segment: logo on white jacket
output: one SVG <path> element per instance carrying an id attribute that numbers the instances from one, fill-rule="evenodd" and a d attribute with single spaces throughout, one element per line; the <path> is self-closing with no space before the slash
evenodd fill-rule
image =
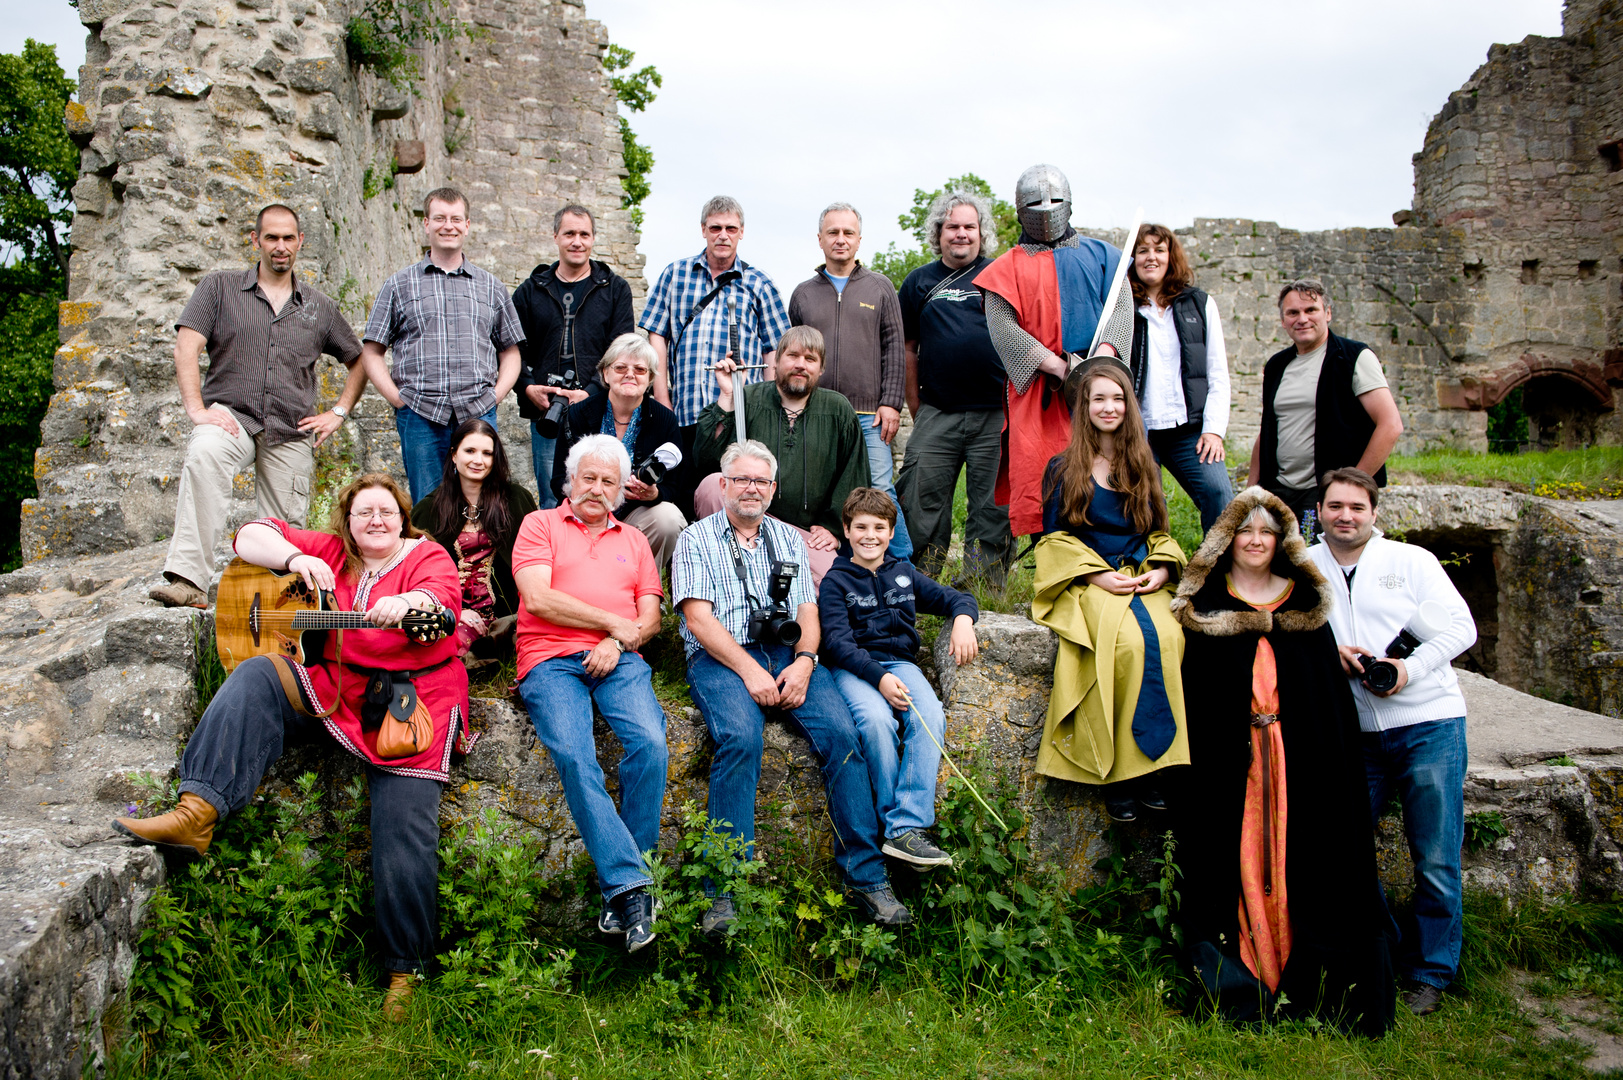
<path id="1" fill-rule="evenodd" d="M 1385 589 L 1390 590 L 1396 590 L 1404 587 L 1406 583 L 1406 578 L 1399 574 L 1389 573 L 1377 579 L 1379 585 Z"/>

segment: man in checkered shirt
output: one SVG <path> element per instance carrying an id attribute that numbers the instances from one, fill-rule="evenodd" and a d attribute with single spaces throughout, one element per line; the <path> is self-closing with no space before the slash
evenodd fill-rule
<path id="1" fill-rule="evenodd" d="M 364 335 L 362 361 L 368 378 L 394 409 L 412 502 L 416 503 L 438 488 L 453 433 L 460 424 L 475 417 L 496 424 L 496 406 L 514 386 L 522 366 L 519 345 L 526 338 L 507 289 L 492 274 L 467 262 L 462 248 L 470 226 L 467 198 L 453 187 L 432 190 L 425 199 L 423 224 L 430 248 L 427 257 L 389 277 L 378 292 Z M 393 349 L 393 368 L 384 364 L 385 349 Z"/>
<path id="2" fill-rule="evenodd" d="M 698 255 L 671 263 L 663 270 L 646 303 L 638 325 L 648 333 L 659 360 L 652 386 L 656 399 L 675 411 L 684 436 L 685 452 L 690 452 L 700 412 L 717 397 L 718 389 L 711 368 L 728 354 L 728 300 L 733 300 L 740 333 L 741 363 L 764 363 L 768 369 L 744 372 L 747 383 L 773 378 L 774 344 L 791 326 L 778 290 L 770 278 L 736 256 L 745 226 L 742 205 L 726 195 L 709 199 L 701 213 L 701 230 L 706 249 Z M 724 286 L 695 316 L 693 309 L 716 289 L 719 276 L 735 270 L 742 276 Z"/>

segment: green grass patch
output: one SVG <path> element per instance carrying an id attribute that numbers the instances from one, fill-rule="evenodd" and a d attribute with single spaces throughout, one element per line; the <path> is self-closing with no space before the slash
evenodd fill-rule
<path id="1" fill-rule="evenodd" d="M 1600 498 L 1623 498 L 1623 447 L 1600 447 L 1583 450 L 1530 452 L 1517 454 L 1478 454 L 1456 451 L 1433 451 L 1418 455 L 1395 455 L 1388 460 L 1388 471 L 1395 483 L 1408 482 L 1499 487 L 1545 497 L 1575 499 Z"/>

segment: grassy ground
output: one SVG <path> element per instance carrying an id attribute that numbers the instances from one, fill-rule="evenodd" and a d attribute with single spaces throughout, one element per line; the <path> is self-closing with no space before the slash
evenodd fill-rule
<path id="1" fill-rule="evenodd" d="M 1411 482 L 1505 487 L 1517 491 L 1556 498 L 1623 498 L 1623 448 L 1612 447 L 1570 451 L 1551 451 L 1516 454 L 1476 454 L 1453 451 L 1435 451 L 1419 455 L 1394 455 L 1389 461 L 1387 470 L 1395 483 Z"/>
<path id="2" fill-rule="evenodd" d="M 544 1077 L 556 1080 L 651 1077 L 691 1080 L 902 1078 L 1224 1078 L 1574 1078 L 1588 1076 L 1577 1043 L 1542 1043 L 1512 997 L 1509 970 L 1469 974 L 1439 1012 L 1421 1020 L 1401 1011 L 1396 1029 L 1380 1040 L 1355 1039 L 1300 1023 L 1246 1029 L 1178 1014 L 1149 976 L 1127 976 L 1101 992 L 1077 993 L 1059 979 L 1025 987 L 951 994 L 919 972 L 896 978 L 830 984 L 793 971 L 763 972 L 758 992 L 711 1011 L 683 1011 L 635 961 L 625 961 L 596 988 L 512 988 L 502 1004 L 442 993 L 432 981 L 417 992 L 408 1022 L 396 1028 L 380 1020 L 378 989 L 336 982 L 304 995 L 249 983 L 233 1007 L 238 1037 L 223 1045 L 192 1044 L 183 1056 L 155 1055 L 142 1064 L 132 1043 L 108 1074 L 113 1077 Z M 1475 936 L 1468 947 L 1480 953 L 1487 943 Z"/>

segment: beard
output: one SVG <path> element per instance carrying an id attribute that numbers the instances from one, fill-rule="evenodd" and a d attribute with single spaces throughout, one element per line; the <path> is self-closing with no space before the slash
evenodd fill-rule
<path id="1" fill-rule="evenodd" d="M 812 389 L 816 387 L 816 382 L 809 376 L 784 374 L 777 379 L 777 385 L 781 396 L 787 396 L 797 398 L 808 396 Z"/>
<path id="2" fill-rule="evenodd" d="M 746 500 L 741 498 L 736 500 L 727 500 L 726 506 L 735 516 L 744 521 L 755 521 L 764 517 L 766 506 L 764 499 L 753 499 Z"/>

